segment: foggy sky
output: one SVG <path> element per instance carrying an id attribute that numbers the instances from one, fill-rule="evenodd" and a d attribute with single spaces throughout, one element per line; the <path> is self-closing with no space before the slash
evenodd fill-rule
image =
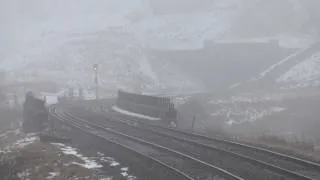
<path id="1" fill-rule="evenodd" d="M 19 47 L 31 41 L 36 42 L 40 39 L 53 35 L 55 40 L 59 36 L 62 38 L 74 33 L 92 32 L 104 30 L 111 26 L 121 27 L 126 26 L 130 28 L 132 20 L 140 16 L 147 20 L 141 25 L 141 37 L 144 36 L 143 28 L 147 26 L 154 26 L 152 22 L 157 20 L 158 15 L 154 15 L 149 6 L 151 1 L 145 0 L 56 0 L 0 0 L 0 22 L 1 26 L 0 37 L 0 61 L 6 54 L 15 53 Z M 230 2 L 230 4 L 252 6 L 247 17 L 256 17 L 256 19 L 244 23 L 240 21 L 239 27 L 249 27 L 254 30 L 258 20 L 258 26 L 264 28 L 268 27 L 274 29 L 268 29 L 269 35 L 275 35 L 287 33 L 283 31 L 293 30 L 288 33 L 293 33 L 294 29 L 290 26 L 286 23 L 299 23 L 291 26 L 296 27 L 306 25 L 303 23 L 310 17 L 306 13 L 307 5 L 310 7 L 310 2 L 315 0 L 278 0 L 282 2 L 292 3 L 287 10 L 277 8 L 277 1 L 261 0 L 217 0 L 213 3 L 220 4 L 228 4 L 225 2 Z M 199 31 L 200 36 L 209 30 L 212 31 L 219 30 L 226 23 L 228 23 L 228 19 L 224 19 L 222 23 L 218 21 L 211 26 L 206 25 L 198 21 L 199 23 L 190 22 L 189 26 L 196 29 L 194 32 Z M 263 15 L 249 14 L 256 9 L 254 6 L 260 2 L 273 3 L 266 11 L 269 12 L 274 10 L 273 17 L 269 19 Z M 178 26 L 171 30 L 172 34 L 183 33 L 189 30 Z M 166 34 L 162 39 L 176 38 L 175 35 L 170 35 L 170 31 Z M 293 19 L 288 19 L 286 16 L 292 17 L 288 13 L 290 9 L 295 10 Z M 212 21 L 220 16 L 215 14 L 207 17 Z M 180 22 L 168 22 L 168 26 L 174 26 Z M 152 0 L 155 5 L 163 5 L 163 3 L 157 3 L 156 0 Z M 177 1 L 169 6 L 180 6 Z M 188 24 L 187 20 L 192 18 L 183 19 L 185 24 Z M 159 27 L 159 32 L 163 32 L 162 27 Z M 199 34 L 195 34 L 192 38 L 196 38 Z M 193 31 L 186 34 L 191 36 Z M 200 19 L 205 19 L 205 16 L 201 16 Z M 278 26 L 288 27 L 287 29 Z M 266 22 L 272 24 L 262 24 Z M 259 27 L 256 31 L 260 32 Z M 272 18 L 275 16 L 280 18 Z M 155 18 L 154 20 L 149 17 Z M 230 10 L 230 13 L 234 10 Z"/>

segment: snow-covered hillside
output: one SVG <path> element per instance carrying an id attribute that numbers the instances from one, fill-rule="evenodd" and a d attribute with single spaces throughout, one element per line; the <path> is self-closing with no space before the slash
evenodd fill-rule
<path id="1" fill-rule="evenodd" d="M 298 64 L 292 68 L 282 76 L 276 80 L 279 82 L 298 81 L 311 81 L 317 78 L 319 78 L 320 74 L 320 69 L 319 65 L 320 59 L 320 52 L 314 54 L 309 58 Z"/>
<path id="2" fill-rule="evenodd" d="M 252 78 L 245 83 L 241 84 L 242 88 L 245 87 L 249 88 L 254 91 L 258 88 L 264 87 L 270 90 L 273 88 L 278 89 L 294 89 L 301 88 L 316 87 L 320 86 L 320 66 L 319 61 L 320 43 L 315 42 L 310 45 L 303 48 L 298 49 L 294 52 L 286 57 L 280 60 L 276 63 L 268 67 L 264 71 L 260 72 L 258 76 Z M 239 87 L 234 88 L 240 88 Z"/>
<path id="3" fill-rule="evenodd" d="M 301 87 L 316 86 L 320 86 L 320 52 L 317 52 L 310 57 L 299 63 L 293 67 L 288 71 L 278 78 L 277 77 L 277 82 L 280 83 L 284 83 L 291 84 L 291 87 Z"/>

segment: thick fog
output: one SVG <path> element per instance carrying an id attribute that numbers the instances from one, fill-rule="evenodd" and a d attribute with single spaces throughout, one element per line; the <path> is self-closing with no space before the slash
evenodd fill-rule
<path id="1" fill-rule="evenodd" d="M 223 89 L 254 77 L 264 70 L 289 54 L 311 42 L 318 36 L 318 12 L 315 8 L 317 1 L 287 0 L 222 0 L 197 2 L 193 0 L 183 1 L 170 1 L 142 0 L 126 1 L 122 0 L 68 1 L 48 1 L 32 0 L 28 1 L 14 0 L 1 0 L 0 23 L 1 21 L 0 67 L 6 74 L 6 80 L 13 84 L 28 81 L 48 81 L 59 84 L 59 86 L 88 87 L 92 85 L 92 65 L 96 63 L 101 66 L 101 86 L 106 89 L 128 88 L 133 89 L 138 86 L 145 91 L 160 93 L 174 91 L 184 92 L 205 91 L 215 89 Z M 252 51 L 253 42 L 261 44 L 263 50 L 254 50 L 258 54 L 245 56 L 243 52 Z M 243 49 L 239 51 L 237 46 L 229 43 L 245 39 L 251 43 L 239 46 Z M 265 51 L 266 46 L 270 52 Z M 273 53 L 272 57 L 268 56 Z"/>
<path id="2" fill-rule="evenodd" d="M 316 163 L 301 162 L 297 159 L 275 156 L 260 149 L 227 142 L 221 137 L 237 142 L 259 145 L 281 150 L 285 149 L 298 154 L 309 153 L 307 159 L 319 159 L 320 135 L 319 131 L 320 81 L 320 0 L 0 0 L 0 141 L 0 154 L 6 153 L 1 146 L 7 146 L 7 134 L 24 137 L 18 145 L 26 143 L 34 144 L 34 140 L 51 141 L 51 137 L 68 141 L 80 148 L 83 142 L 90 155 L 89 159 L 70 146 L 54 143 L 39 144 L 38 150 L 45 154 L 44 149 L 62 151 L 49 157 L 50 163 L 43 162 L 36 150 L 24 151 L 28 159 L 18 158 L 24 163 L 14 163 L 20 174 L 35 175 L 49 179 L 64 176 L 63 172 L 73 176 L 79 171 L 94 180 L 91 171 L 58 169 L 66 164 L 87 168 L 100 175 L 99 169 L 117 173 L 120 179 L 140 179 L 130 175 L 131 165 L 149 179 L 171 179 L 161 177 L 176 171 L 175 175 L 186 177 L 181 179 L 214 179 L 215 172 L 223 172 L 233 179 L 295 179 L 320 177 L 320 168 L 314 168 Z M 44 177 L 38 175 L 43 164 L 49 170 Z M 56 160 L 64 153 L 71 162 Z M 35 159 L 40 165 L 25 165 L 27 161 Z M 212 141 L 197 134 L 219 138 Z M 91 168 L 78 162 L 83 162 L 97 167 Z M 20 173 L 20 164 L 28 167 Z M 118 150 L 118 145 L 125 149 L 125 154 Z M 126 163 L 116 162 L 116 155 Z M 148 164 L 143 162 L 141 157 L 146 155 Z M 169 165 L 158 169 L 156 164 Z M 69 159 L 71 155 L 81 160 Z M 90 159 L 103 164 L 93 164 Z M 241 178 L 237 178 L 227 171 L 234 173 Z M 4 167 L 1 156 L 0 167 Z M 7 163 L 8 170 L 13 163 Z"/>

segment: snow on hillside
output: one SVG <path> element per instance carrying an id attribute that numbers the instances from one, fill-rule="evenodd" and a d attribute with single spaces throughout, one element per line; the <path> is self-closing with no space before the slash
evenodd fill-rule
<path id="1" fill-rule="evenodd" d="M 146 18 L 137 23 L 133 24 L 133 30 L 138 38 L 144 43 L 153 48 L 160 49 L 195 49 L 203 46 L 203 41 L 207 39 L 217 39 L 229 28 L 231 20 L 234 15 L 235 14 L 228 11 L 222 11 L 218 10 L 213 12 L 192 14 L 181 14 L 173 15 L 153 16 Z"/>
<path id="2" fill-rule="evenodd" d="M 270 85 L 273 85 L 269 83 L 277 83 L 282 86 L 285 83 L 297 83 L 298 76 L 297 71 L 301 71 L 301 65 L 304 66 L 310 62 L 303 61 L 308 57 L 309 57 L 314 53 L 318 51 L 319 47 L 314 38 L 309 37 L 307 38 L 294 38 L 295 40 L 293 41 L 289 38 L 287 42 L 292 42 L 295 44 L 294 42 L 300 42 L 300 47 L 295 47 L 291 54 L 266 68 L 262 71 L 256 76 L 249 79 L 246 84 L 262 83 L 262 84 L 266 83 Z M 310 73 L 313 74 L 314 72 L 309 72 L 305 75 L 306 71 L 312 70 L 308 68 L 309 70 L 305 69 L 304 72 L 300 72 L 302 79 L 305 76 L 309 76 Z M 307 86 L 307 84 L 300 84 L 296 87 Z M 291 76 L 296 76 L 292 79 L 290 80 Z"/>
<path id="3" fill-rule="evenodd" d="M 304 51 L 306 49 L 302 49 L 298 51 L 296 51 L 296 52 L 281 60 L 277 63 L 272 65 L 273 66 L 268 67 L 267 69 L 260 73 L 258 78 L 256 79 L 260 79 L 264 77 L 269 73 L 275 69 L 276 67 L 280 66 L 284 63 L 291 59 L 291 58 Z"/>
<path id="4" fill-rule="evenodd" d="M 296 88 L 297 87 L 303 87 L 313 85 L 311 86 L 316 86 L 320 85 L 320 52 L 314 54 L 309 58 L 301 62 L 295 66 L 290 69 L 290 70 L 286 72 L 280 77 L 277 80 L 278 83 L 294 83 Z"/>

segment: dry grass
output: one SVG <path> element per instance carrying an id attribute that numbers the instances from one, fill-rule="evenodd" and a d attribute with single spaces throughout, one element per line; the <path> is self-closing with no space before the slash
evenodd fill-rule
<path id="1" fill-rule="evenodd" d="M 21 122 L 22 115 L 22 111 L 21 109 L 17 109 L 5 108 L 6 109 L 0 108 L 0 132 L 2 132 L 10 129 L 14 129 L 18 127 L 20 120 Z"/>
<path id="2" fill-rule="evenodd" d="M 0 161 L 0 180 L 14 180 L 18 178 L 18 174 L 25 176 L 18 179 L 23 179 L 42 180 L 46 179 L 53 172 L 59 173 L 52 180 L 77 179 L 88 179 L 93 180 L 102 178 L 96 175 L 94 170 L 90 170 L 77 165 L 72 164 L 72 162 L 79 162 L 79 159 L 76 159 L 76 157 L 62 154 L 58 149 L 53 146 L 49 144 L 45 144 L 39 142 L 29 145 L 22 149 L 15 150 L 9 153 L 2 155 Z"/>
<path id="3" fill-rule="evenodd" d="M 314 149 L 315 145 L 311 142 L 309 142 L 306 140 L 299 140 L 301 139 L 294 136 L 293 136 L 289 138 L 279 136 L 271 135 L 264 135 L 257 138 L 257 141 L 266 143 L 267 144 L 274 144 L 286 146 L 294 148 L 305 151 L 314 151 Z"/>

